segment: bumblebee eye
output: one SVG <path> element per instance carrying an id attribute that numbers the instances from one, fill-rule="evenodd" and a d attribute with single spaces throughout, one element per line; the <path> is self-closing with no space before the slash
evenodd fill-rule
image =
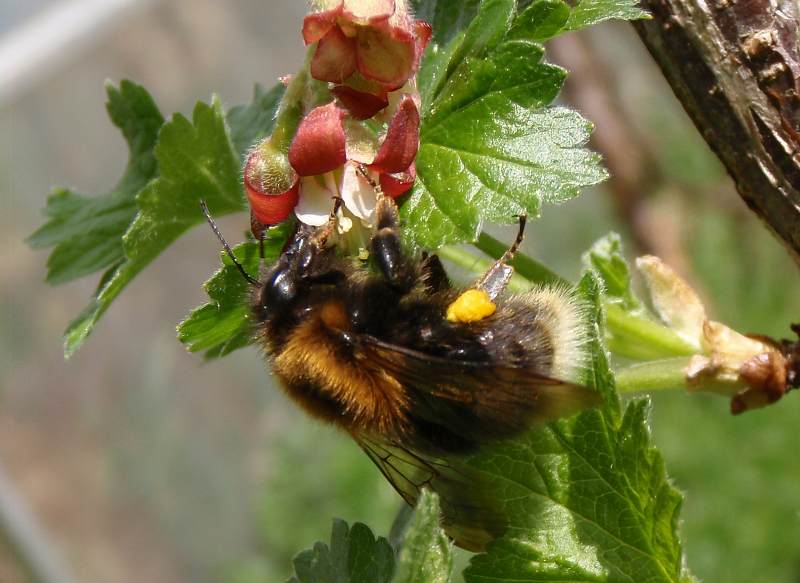
<path id="1" fill-rule="evenodd" d="M 311 267 L 317 256 L 317 249 L 311 245 L 306 245 L 300 250 L 296 260 L 298 270 L 302 273 L 307 273 L 311 271 Z"/>
<path id="2" fill-rule="evenodd" d="M 297 295 L 297 286 L 293 277 L 288 269 L 277 271 L 270 277 L 266 281 L 261 293 L 261 306 L 273 308 L 283 306 L 289 303 L 295 299 Z"/>

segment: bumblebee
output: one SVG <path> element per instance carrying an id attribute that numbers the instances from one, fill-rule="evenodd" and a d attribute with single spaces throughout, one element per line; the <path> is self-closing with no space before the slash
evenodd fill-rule
<path id="1" fill-rule="evenodd" d="M 437 255 L 411 255 L 402 246 L 397 205 L 377 187 L 377 225 L 369 243 L 370 264 L 337 252 L 336 209 L 326 225 L 314 228 L 300 223 L 275 263 L 262 269 L 258 282 L 237 265 L 253 285 L 252 306 L 258 338 L 286 394 L 314 417 L 344 430 L 357 442 L 406 502 L 413 506 L 422 487 L 429 487 L 441 495 L 443 527 L 459 546 L 480 551 L 488 541 L 504 533 L 506 522 L 500 509 L 494 508 L 480 475 L 462 462 L 484 445 L 515 435 L 529 427 L 569 415 L 599 402 L 598 394 L 573 382 L 586 361 L 585 306 L 569 290 L 559 287 L 541 287 L 516 296 L 503 293 L 514 271 L 509 263 L 522 240 L 525 221 L 521 218 L 518 239 L 471 289 L 453 287 Z"/>

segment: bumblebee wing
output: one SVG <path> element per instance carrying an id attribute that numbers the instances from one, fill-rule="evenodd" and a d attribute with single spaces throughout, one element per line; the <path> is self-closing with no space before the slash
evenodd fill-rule
<path id="1" fill-rule="evenodd" d="M 500 507 L 486 494 L 489 490 L 482 475 L 455 458 L 443 458 L 419 452 L 399 443 L 359 434 L 352 436 L 393 487 L 409 505 L 414 506 L 423 488 L 435 491 L 439 496 L 442 515 L 442 525 L 448 534 L 460 547 L 476 552 L 481 551 L 489 541 L 502 535 L 506 530 L 508 521 Z"/>
<path id="2" fill-rule="evenodd" d="M 371 336 L 361 338 L 364 355 L 381 366 L 408 390 L 414 400 L 412 414 L 418 417 L 423 434 L 428 430 L 433 445 L 444 444 L 443 450 L 453 450 L 448 445 L 449 440 L 475 445 L 491 440 L 510 436 L 533 424 L 544 423 L 567 416 L 600 403 L 601 398 L 598 393 L 579 385 L 547 377 L 528 367 L 505 366 L 488 363 L 445 358 L 387 343 Z"/>

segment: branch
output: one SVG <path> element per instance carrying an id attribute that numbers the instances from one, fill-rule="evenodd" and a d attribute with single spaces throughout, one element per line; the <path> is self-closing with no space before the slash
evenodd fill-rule
<path id="1" fill-rule="evenodd" d="M 798 50 L 798 7 L 795 0 L 643 0 L 643 6 L 653 14 L 653 20 L 636 22 L 634 26 L 698 129 L 726 167 L 744 201 L 768 226 L 800 264 L 800 99 L 798 87 L 800 72 L 800 54 Z"/>

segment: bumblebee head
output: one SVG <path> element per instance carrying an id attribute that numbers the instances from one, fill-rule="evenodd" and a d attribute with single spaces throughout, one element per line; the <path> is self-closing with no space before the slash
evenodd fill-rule
<path id="1" fill-rule="evenodd" d="M 305 296 L 314 286 L 324 284 L 334 284 L 345 275 L 335 268 L 335 247 L 326 244 L 326 239 L 319 238 L 320 229 L 300 223 L 294 234 L 287 242 L 278 260 L 262 273 L 257 293 L 256 311 L 262 321 L 271 313 L 291 308 L 297 300 Z"/>

